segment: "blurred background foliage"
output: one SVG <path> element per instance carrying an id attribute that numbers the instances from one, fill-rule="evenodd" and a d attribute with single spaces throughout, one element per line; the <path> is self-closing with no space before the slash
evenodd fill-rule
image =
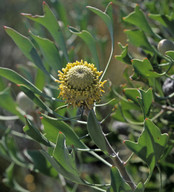
<path id="1" fill-rule="evenodd" d="M 33 23 L 20 15 L 21 12 L 41 15 L 43 14 L 42 9 L 42 1 L 40 0 L 35 1 L 23 0 L 0 0 L 0 66 L 8 67 L 16 70 L 20 73 L 21 66 L 26 64 L 28 61 L 14 43 L 4 31 L 2 26 L 6 25 L 11 27 L 28 37 L 28 30 L 35 30 L 35 33 L 42 34 L 43 37 L 49 37 L 49 34 L 42 28 L 38 25 L 33 26 Z M 98 49 L 101 67 L 103 70 L 110 52 L 110 42 L 108 30 L 101 19 L 87 10 L 85 6 L 90 5 L 98 8 L 104 10 L 110 0 L 65 0 L 48 0 L 46 1 L 51 8 L 58 19 L 63 21 L 62 25 L 68 26 L 68 25 L 76 27 L 80 30 L 87 29 L 93 34 L 95 35 L 98 41 Z M 124 46 L 127 43 L 126 36 L 122 29 L 127 28 L 134 28 L 129 24 L 125 23 L 122 18 L 132 12 L 137 3 L 138 3 L 145 14 L 151 13 L 158 14 L 158 13 L 173 16 L 174 5 L 173 0 L 130 0 L 119 0 L 121 1 L 113 0 L 113 8 L 115 46 L 114 55 L 120 55 L 120 50 L 117 42 L 121 42 Z M 2 181 L 4 175 L 15 176 L 16 181 L 30 191 L 36 192 L 52 192 L 63 191 L 62 187 L 56 179 L 50 178 L 41 173 L 37 174 L 36 173 L 12 164 L 9 167 L 9 162 L 2 158 L 0 158 L 0 188 L 3 192 L 10 191 L 14 192 L 19 190 L 13 190 L 4 185 Z M 103 165 L 101 168 L 97 161 L 96 166 L 94 160 L 94 159 L 83 154 L 83 170 L 84 178 L 91 176 L 91 177 L 87 179 L 97 182 L 109 178 L 109 172 Z M 112 128 L 113 134 L 108 136 L 112 144 L 117 147 L 117 151 L 119 151 L 124 160 L 130 155 L 130 152 L 123 146 L 118 143 L 127 138 L 127 135 L 131 132 L 129 127 L 128 127 L 123 123 L 112 122 Z M 123 72 L 127 66 L 113 58 L 106 77 L 106 78 L 110 79 L 113 85 L 119 86 L 126 81 L 123 78 Z M 139 158 L 134 158 L 134 161 L 130 167 L 129 172 L 134 174 L 137 182 L 141 176 L 142 179 L 147 177 L 148 171 L 147 169 Z M 70 39 L 74 41 L 72 49 L 76 49 L 77 59 L 86 58 L 90 58 L 90 53 L 84 42 L 80 38 Z M 26 148 L 24 147 L 39 149 L 38 145 L 24 139 L 20 141 L 11 137 L 7 139 L 9 146 L 14 146 L 16 149 L 16 140 L 20 151 Z M 169 166 L 163 167 L 164 171 L 168 172 L 170 176 L 167 188 L 172 192 L 172 184 L 174 183 L 173 166 L 170 164 Z M 159 175 L 157 169 L 149 185 L 149 191 L 156 191 L 156 188 L 159 182 Z M 130 44 L 129 49 L 132 54 L 138 58 L 142 58 L 143 56 L 142 50 L 139 49 Z M 17 131 L 22 131 L 23 122 L 18 121 L 11 121 L 10 123 Z M 159 25 L 161 32 L 160 36 L 167 38 L 171 36 L 171 33 Z M 75 127 L 79 135 L 83 136 L 85 131 L 79 127 Z M 107 119 L 104 129 L 108 130 L 107 126 L 111 127 L 110 119 Z M 88 192 L 89 189 L 82 186 L 80 187 L 79 192 L 85 191 Z M 102 111 L 102 115 L 103 117 L 107 115 L 108 108 Z M 15 91 L 16 87 L 13 87 L 13 97 L 16 98 L 17 94 Z M 68 37 L 68 29 L 65 28 L 64 31 Z M 165 181 L 167 175 L 163 174 L 163 180 Z M 76 185 L 74 185 L 74 189 L 69 191 L 76 191 Z M 134 130 L 136 134 L 139 134 L 139 130 Z M 63 178 L 58 178 L 64 183 Z M 86 139 L 90 146 L 90 140 Z M 69 181 L 68 185 L 71 187 L 72 185 Z M 3 127 L 4 122 L 0 121 Z M 140 169 L 137 171 L 136 166 Z M 89 164 L 89 162 L 93 162 L 93 164 Z M 11 182 L 7 181 L 8 185 Z"/>

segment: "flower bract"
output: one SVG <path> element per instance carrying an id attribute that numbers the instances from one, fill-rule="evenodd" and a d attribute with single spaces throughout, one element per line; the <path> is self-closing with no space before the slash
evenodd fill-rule
<path id="1" fill-rule="evenodd" d="M 68 63 L 66 67 L 62 69 L 62 72 L 58 71 L 59 75 L 58 73 L 59 80 L 55 80 L 60 84 L 59 87 L 60 92 L 59 97 L 60 97 L 64 100 L 71 106 L 76 107 L 83 107 L 86 109 L 92 109 L 92 106 L 93 108 L 95 102 L 99 102 L 101 98 L 102 94 L 103 91 L 104 93 L 103 86 L 105 82 L 106 84 L 106 80 L 102 82 L 98 79 L 102 73 L 102 72 L 97 71 L 96 67 L 92 64 L 85 62 L 87 61 L 80 60 L 82 61 L 77 61 L 73 63 Z"/>

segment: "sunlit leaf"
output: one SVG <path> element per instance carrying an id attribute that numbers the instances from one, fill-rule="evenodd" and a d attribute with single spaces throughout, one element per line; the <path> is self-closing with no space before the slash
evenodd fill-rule
<path id="1" fill-rule="evenodd" d="M 19 33 L 13 29 L 9 27 L 5 27 L 5 30 L 9 36 L 13 39 L 16 44 L 27 58 L 32 61 L 33 61 L 35 65 L 47 75 L 50 76 L 50 75 L 44 66 L 41 59 L 38 54 L 32 42 L 31 41 L 31 40 L 24 36 Z"/>
<path id="2" fill-rule="evenodd" d="M 132 64 L 136 73 L 143 76 L 147 78 L 156 78 L 161 76 L 164 74 L 160 74 L 156 72 L 155 72 L 150 62 L 146 57 L 144 60 L 133 59 L 132 62 Z"/>
<path id="3" fill-rule="evenodd" d="M 131 62 L 132 58 L 128 52 L 128 45 L 124 46 L 120 45 L 122 44 L 120 42 L 119 45 L 122 50 L 121 55 L 116 55 L 115 58 L 120 61 L 127 64 L 131 64 Z"/>
<path id="4" fill-rule="evenodd" d="M 137 30 L 124 30 L 124 31 L 128 37 L 129 42 L 137 47 L 140 47 L 153 53 L 154 51 L 153 47 L 151 45 L 148 40 L 143 31 Z"/>
<path id="5" fill-rule="evenodd" d="M 108 16 L 109 15 L 104 12 L 94 7 L 88 6 L 86 7 L 89 9 L 100 17 L 105 23 L 108 28 L 108 29 L 110 33 L 112 44 L 114 42 L 113 31 L 113 26 L 112 19 Z"/>
<path id="6" fill-rule="evenodd" d="M 38 23 L 39 23 L 45 27 L 50 33 L 53 37 L 58 47 L 62 50 L 67 61 L 68 61 L 68 56 L 67 52 L 66 45 L 63 34 L 57 20 L 55 16 L 49 7 L 44 0 L 43 4 L 43 8 L 44 14 L 43 16 L 38 16 L 40 15 L 33 16 L 30 14 L 22 13 L 22 15 Z"/>
<path id="7" fill-rule="evenodd" d="M 56 71 L 59 69 L 60 70 L 63 66 L 60 58 L 59 53 L 57 48 L 53 42 L 45 38 L 42 38 L 31 33 L 30 33 L 32 37 L 37 43 L 38 44 L 41 51 L 48 65 Z"/>
<path id="8" fill-rule="evenodd" d="M 155 36 L 153 37 L 157 37 L 157 36 L 152 30 L 149 24 L 149 23 L 146 18 L 139 5 L 138 4 L 135 8 L 135 10 L 127 16 L 123 18 L 124 20 L 125 21 L 134 25 L 138 27 L 142 30 L 150 35 Z"/>

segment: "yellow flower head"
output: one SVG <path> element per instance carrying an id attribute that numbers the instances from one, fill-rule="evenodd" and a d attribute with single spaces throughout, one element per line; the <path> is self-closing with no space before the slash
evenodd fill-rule
<path id="1" fill-rule="evenodd" d="M 67 103 L 75 107 L 82 107 L 82 106 L 87 109 L 92 109 L 94 102 L 99 102 L 102 95 L 102 92 L 104 92 L 103 87 L 104 83 L 106 83 L 106 80 L 102 82 L 98 80 L 100 79 L 99 78 L 102 73 L 102 72 L 97 71 L 93 64 L 90 64 L 85 61 L 84 63 L 82 59 L 81 62 L 77 61 L 73 63 L 68 63 L 66 67 L 62 69 L 62 72 L 58 71 L 59 80 L 55 80 L 59 83 L 60 83 L 59 88 L 60 92 L 59 97 L 62 97 L 66 102 Z"/>

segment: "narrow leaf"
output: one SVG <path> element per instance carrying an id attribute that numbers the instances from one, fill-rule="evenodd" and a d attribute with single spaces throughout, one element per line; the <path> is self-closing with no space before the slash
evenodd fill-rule
<path id="1" fill-rule="evenodd" d="M 111 170 L 111 185 L 110 190 L 109 188 L 107 192 L 132 192 L 131 188 L 130 187 L 123 179 L 120 175 L 120 174 L 117 168 L 116 167 L 112 167 Z"/>
<path id="2" fill-rule="evenodd" d="M 13 29 L 9 27 L 5 27 L 5 30 L 9 36 L 13 39 L 16 44 L 27 58 L 35 63 L 36 66 L 40 69 L 46 74 L 50 76 L 50 75 L 47 71 L 42 62 L 34 46 L 30 40 L 26 37 L 22 35 Z"/>
<path id="3" fill-rule="evenodd" d="M 97 120 L 93 110 L 91 110 L 88 116 L 87 127 L 89 134 L 91 138 L 94 142 L 102 151 L 107 153 L 107 145 L 106 140 L 104 136 L 104 132 L 103 134 L 102 129 L 98 121 Z"/>
<path id="4" fill-rule="evenodd" d="M 112 19 L 108 16 L 110 15 L 108 15 L 104 12 L 94 7 L 88 6 L 86 7 L 89 9 L 100 17 L 105 23 L 110 33 L 112 44 L 114 42 L 113 31 L 113 26 Z"/>
<path id="5" fill-rule="evenodd" d="M 84 182 L 78 177 L 77 177 L 63 168 L 57 161 L 46 152 L 45 151 L 41 151 L 41 152 L 44 156 L 51 164 L 57 171 L 57 172 L 61 174 L 67 179 L 73 182 L 80 184 L 84 184 Z"/>
<path id="6" fill-rule="evenodd" d="M 45 59 L 49 66 L 55 70 L 55 71 L 59 70 L 63 67 L 62 64 L 60 56 L 57 48 L 53 42 L 45 38 L 42 38 L 31 33 L 30 33 L 32 37 L 37 43 L 38 44 L 41 51 Z"/>
<path id="7" fill-rule="evenodd" d="M 48 160 L 44 157 L 40 151 L 34 150 L 27 150 L 25 153 L 26 157 L 30 159 L 33 164 L 33 170 L 37 172 L 38 171 L 48 176 L 55 177 L 57 177 L 57 172 L 51 165 L 49 161 L 48 163 Z"/>
<path id="8" fill-rule="evenodd" d="M 59 163 L 64 169 L 76 176 L 79 177 L 79 175 L 78 171 L 76 167 L 75 158 L 73 151 L 70 154 L 69 152 L 66 145 L 66 141 L 64 135 L 61 133 L 59 133 L 57 139 L 56 146 L 53 153 L 53 156 Z"/>
<path id="9" fill-rule="evenodd" d="M 85 30 L 81 31 L 81 32 L 76 29 L 72 27 L 69 27 L 70 32 L 78 36 L 85 41 L 85 42 L 89 48 L 89 51 L 90 49 L 92 55 L 97 68 L 99 71 L 99 61 L 96 48 L 96 41 L 92 35 L 87 31 Z"/>
<path id="10" fill-rule="evenodd" d="M 42 120 L 43 126 L 44 124 L 44 129 L 45 137 L 49 140 L 54 143 L 56 143 L 57 137 L 57 136 L 60 130 L 64 135 L 65 135 L 66 139 L 68 145 L 74 145 L 74 147 L 81 148 L 87 148 L 85 144 L 81 141 L 80 140 L 79 138 L 73 130 L 69 125 L 62 121 L 60 121 L 54 118 L 49 117 L 45 115 L 44 115 Z"/>
<path id="11" fill-rule="evenodd" d="M 0 76 L 1 76 L 9 80 L 18 85 L 20 85 L 20 84 L 25 86 L 32 91 L 37 94 L 44 97 L 49 97 L 43 93 L 35 86 L 29 81 L 22 76 L 16 72 L 10 69 L 6 68 L 0 67 Z"/>
<path id="12" fill-rule="evenodd" d="M 43 16 L 38 16 L 40 15 L 33 16 L 30 14 L 23 13 L 21 14 L 29 19 L 41 24 L 42 25 L 48 30 L 53 37 L 55 41 L 58 46 L 59 47 L 60 47 L 63 52 L 66 59 L 68 62 L 68 56 L 67 52 L 66 45 L 63 34 L 57 20 L 55 16 L 49 7 L 44 0 L 43 4 L 43 8 L 44 14 Z"/>
<path id="13" fill-rule="evenodd" d="M 51 145 L 49 141 L 41 134 L 37 128 L 33 126 L 31 122 L 26 118 L 26 121 L 27 125 L 25 125 L 23 129 L 25 133 L 35 140 L 36 141 L 50 147 Z"/>
<path id="14" fill-rule="evenodd" d="M 20 88 L 20 90 L 24 92 L 27 97 L 29 97 L 29 99 L 30 99 L 38 106 L 44 110 L 50 113 L 53 113 L 51 109 L 37 96 L 31 91 L 26 87 L 21 85 Z"/>

